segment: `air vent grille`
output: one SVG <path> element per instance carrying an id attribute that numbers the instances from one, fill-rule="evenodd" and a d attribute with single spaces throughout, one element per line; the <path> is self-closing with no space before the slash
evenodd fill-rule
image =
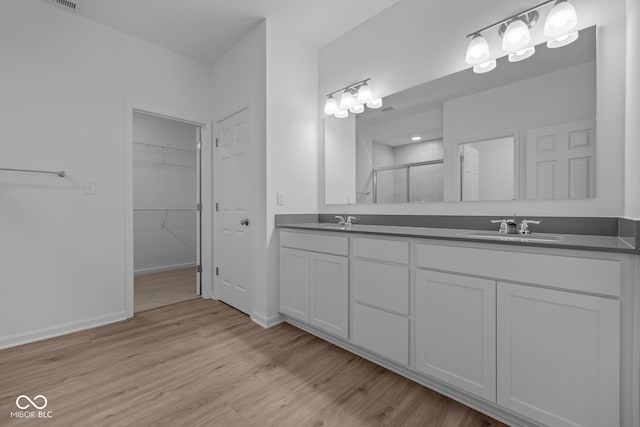
<path id="1" fill-rule="evenodd" d="M 67 0 L 53 0 L 53 2 L 57 4 L 73 10 L 76 10 L 77 8 L 77 3 Z"/>

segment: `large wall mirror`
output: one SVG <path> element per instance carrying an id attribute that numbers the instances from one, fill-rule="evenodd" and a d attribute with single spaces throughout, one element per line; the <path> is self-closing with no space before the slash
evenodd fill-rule
<path id="1" fill-rule="evenodd" d="M 505 57 L 498 60 L 497 69 L 485 74 L 475 74 L 469 69 L 384 97 L 382 108 L 339 119 L 332 116 L 325 118 L 325 204 L 408 203 L 456 201 L 582 199 L 595 197 L 596 57 L 596 27 L 581 30 L 577 41 L 563 48 L 551 49 L 544 44 L 536 46 L 536 54 L 522 62 L 510 63 Z"/>

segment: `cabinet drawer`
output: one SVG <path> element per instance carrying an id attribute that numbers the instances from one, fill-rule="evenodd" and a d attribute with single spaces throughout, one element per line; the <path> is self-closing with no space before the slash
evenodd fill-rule
<path id="1" fill-rule="evenodd" d="M 280 231 L 280 246 L 325 253 L 346 256 L 348 255 L 348 238 L 344 237 L 329 235 L 312 234 L 284 231 Z"/>
<path id="2" fill-rule="evenodd" d="M 400 316 L 365 306 L 355 303 L 354 305 L 353 328 L 353 340 L 355 344 L 361 346 L 393 361 L 406 365 L 409 363 L 409 323 L 408 319 Z"/>
<path id="3" fill-rule="evenodd" d="M 376 260 L 408 264 L 409 262 L 409 243 L 405 241 L 401 241 L 381 239 L 359 238 L 353 238 L 353 252 L 356 257 L 365 258 Z"/>
<path id="4" fill-rule="evenodd" d="M 495 278 L 503 280 L 536 284 L 564 289 L 608 295 L 620 297 L 621 267 L 620 262 L 612 260 L 595 259 L 566 256 L 511 252 L 505 251 L 447 246 L 417 244 L 417 266 L 432 269 Z"/>
<path id="5" fill-rule="evenodd" d="M 353 293 L 355 301 L 378 307 L 401 314 L 409 315 L 409 268 L 407 267 L 385 264 L 357 259 L 354 262 L 353 288 Z"/>

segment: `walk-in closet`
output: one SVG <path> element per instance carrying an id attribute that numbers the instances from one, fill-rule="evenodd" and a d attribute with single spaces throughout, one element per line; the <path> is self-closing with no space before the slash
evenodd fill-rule
<path id="1" fill-rule="evenodd" d="M 199 134 L 201 129 L 197 125 L 140 112 L 134 112 L 133 123 L 133 196 L 134 218 L 134 313 L 188 300 L 198 298 L 200 293 L 198 268 L 199 250 L 199 212 L 200 201 Z"/>

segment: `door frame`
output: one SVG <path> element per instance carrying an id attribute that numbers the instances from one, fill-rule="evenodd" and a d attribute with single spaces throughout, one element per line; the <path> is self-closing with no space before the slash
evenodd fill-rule
<path id="1" fill-rule="evenodd" d="M 192 124 L 200 127 L 201 147 L 200 157 L 201 163 L 200 175 L 201 183 L 200 189 L 202 205 L 200 235 L 200 258 L 202 267 L 201 278 L 201 298 L 211 299 L 213 294 L 212 214 L 212 180 L 213 165 L 212 132 L 210 121 L 207 117 L 193 112 L 166 106 L 152 105 L 148 103 L 133 101 L 124 101 L 124 118 L 123 153 L 124 161 L 124 257 L 124 297 L 126 319 L 134 316 L 134 266 L 133 259 L 134 255 L 133 204 L 133 113 L 138 112 Z"/>

